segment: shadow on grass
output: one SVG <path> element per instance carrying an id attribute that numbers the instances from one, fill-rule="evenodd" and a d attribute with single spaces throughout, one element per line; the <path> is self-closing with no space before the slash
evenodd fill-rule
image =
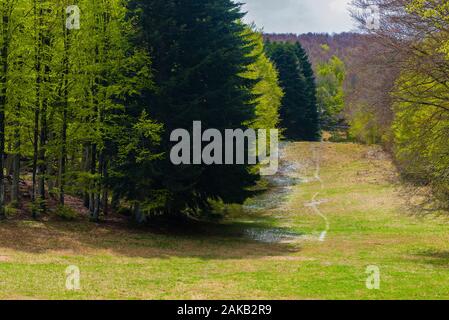
<path id="1" fill-rule="evenodd" d="M 105 223 L 95 224 L 82 221 L 51 221 L 15 220 L 0 223 L 0 248 L 6 248 L 21 252 L 41 254 L 49 253 L 65 255 L 114 255 L 130 257 L 153 258 L 159 258 L 186 257 L 204 259 L 243 259 L 267 256 L 282 256 L 291 254 L 300 250 L 297 246 L 281 241 L 295 235 L 281 228 L 272 228 L 269 223 L 259 222 L 248 222 L 228 223 L 224 224 L 191 222 L 172 226 L 161 225 L 148 227 L 135 227 L 111 220 Z M 268 238 L 264 242 L 263 235 L 264 231 Z M 252 236 L 260 234 L 262 239 Z"/>
<path id="2" fill-rule="evenodd" d="M 419 257 L 421 262 L 432 265 L 439 266 L 449 267 L 449 251 L 445 250 L 430 249 L 426 250 L 425 250 L 414 253 L 414 256 Z"/>
<path id="3" fill-rule="evenodd" d="M 10 220 L 0 224 L 0 248 L 6 248 L 29 253 L 43 253 L 53 252 L 63 255 L 68 252 L 77 255 L 93 255 L 110 254 L 131 257 L 156 258 L 189 257 L 204 259 L 244 259 L 254 257 L 277 256 L 288 255 L 299 250 L 298 246 L 291 243 L 301 235 L 284 228 L 275 228 L 273 218 L 262 214 L 267 210 L 276 208 L 279 204 L 284 202 L 291 191 L 289 187 L 299 184 L 299 180 L 289 176 L 297 170 L 296 164 L 281 160 L 278 174 L 265 181 L 265 185 L 261 185 L 259 190 L 253 190 L 254 196 L 247 204 L 243 211 L 256 213 L 252 216 L 238 213 L 237 222 L 227 223 L 210 223 L 180 220 L 162 221 L 152 221 L 148 227 L 130 226 L 123 217 L 114 215 L 106 217 L 105 222 L 98 224 L 86 223 L 87 213 L 81 199 L 70 198 L 70 207 L 83 214 L 79 220 L 70 222 L 56 220 L 45 216 L 41 221 L 27 220 L 31 214 L 29 206 L 21 207 L 21 215 L 15 220 Z"/>

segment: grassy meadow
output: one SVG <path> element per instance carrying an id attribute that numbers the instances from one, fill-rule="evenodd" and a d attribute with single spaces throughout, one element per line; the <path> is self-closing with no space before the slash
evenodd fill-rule
<path id="1" fill-rule="evenodd" d="M 271 209 L 247 212 L 235 209 L 222 224 L 193 224 L 187 227 L 180 226 L 174 231 L 163 227 L 135 228 L 127 226 L 120 217 L 110 216 L 101 224 L 86 223 L 83 216 L 74 221 L 47 219 L 40 221 L 18 218 L 0 222 L 0 299 L 442 299 L 449 298 L 449 238 L 448 234 L 449 220 L 443 215 L 423 215 L 409 207 L 407 195 L 389 158 L 377 148 L 354 144 L 314 143 L 295 143 L 288 146 L 284 155 L 286 160 L 296 165 L 293 174 L 303 182 L 289 188 L 282 203 Z M 248 235 L 248 230 L 272 230 L 298 235 L 286 241 L 260 241 Z M 71 265 L 79 266 L 81 273 L 81 288 L 77 291 L 67 291 L 65 269 Z M 377 266 L 380 270 L 380 290 L 370 290 L 366 288 L 367 266 Z M 323 217 L 315 213 L 308 204 L 314 198 Z M 324 240 L 319 238 L 326 225 L 323 215 L 329 223 L 329 229 Z"/>

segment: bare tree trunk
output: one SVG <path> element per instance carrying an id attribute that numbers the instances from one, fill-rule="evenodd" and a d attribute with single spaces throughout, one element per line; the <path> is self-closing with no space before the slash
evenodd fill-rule
<path id="1" fill-rule="evenodd" d="M 101 210 L 101 199 L 103 179 L 105 177 L 103 176 L 104 170 L 104 160 L 105 154 L 104 156 L 104 151 L 101 151 L 99 156 L 99 160 L 98 167 L 99 165 L 98 171 L 101 176 L 99 181 L 97 181 L 96 190 L 95 200 L 94 219 L 98 221 L 100 216 Z"/>
<path id="2" fill-rule="evenodd" d="M 93 180 L 91 184 L 91 189 L 89 199 L 89 208 L 91 215 L 92 220 L 94 221 L 98 221 L 98 217 L 96 214 L 96 209 L 95 207 L 96 201 L 95 194 L 96 196 L 97 183 L 95 178 L 93 178 Z M 96 144 L 93 144 L 91 148 L 90 171 L 92 178 L 96 173 L 96 160 L 97 148 Z"/>
<path id="3" fill-rule="evenodd" d="M 108 215 L 109 208 L 108 207 L 108 199 L 109 195 L 108 190 L 105 184 L 103 184 L 103 188 L 102 203 L 103 213 L 105 216 Z M 106 181 L 108 178 L 108 170 L 107 161 L 104 161 L 103 166 L 103 179 Z"/>
<path id="4" fill-rule="evenodd" d="M 6 219 L 5 200 L 5 181 L 4 172 L 5 150 L 5 116 L 7 97 L 6 95 L 7 93 L 6 87 L 7 83 L 8 63 L 9 35 L 9 19 L 7 7 L 7 3 L 3 2 L 2 29 L 1 65 L 1 78 L 0 107 L 0 219 Z"/>
<path id="5" fill-rule="evenodd" d="M 134 218 L 137 223 L 140 224 L 144 222 L 144 218 L 141 211 L 141 206 L 139 202 L 136 202 L 134 206 Z"/>
<path id="6" fill-rule="evenodd" d="M 89 172 L 90 168 L 90 148 L 87 144 L 85 147 L 84 145 L 84 151 L 82 167 L 85 172 Z M 84 206 L 87 208 L 89 208 L 90 203 L 89 199 L 90 199 L 88 191 L 84 191 Z"/>
<path id="7" fill-rule="evenodd" d="M 36 218 L 37 214 L 35 204 L 36 204 L 37 184 L 37 169 L 38 155 L 39 133 L 39 115 L 40 111 L 39 102 L 38 102 L 35 108 L 34 121 L 34 128 L 33 151 L 33 157 L 32 180 L 32 194 L 31 196 L 33 204 L 33 218 Z M 40 87 L 39 80 L 37 82 L 37 87 Z M 38 92 L 37 99 L 40 100 Z M 38 79 L 40 78 L 38 75 Z"/>
<path id="8" fill-rule="evenodd" d="M 41 213 L 44 214 L 46 213 L 46 195 L 45 191 L 46 173 L 47 168 L 46 161 L 46 154 L 47 132 L 47 111 L 48 101 L 46 98 L 43 103 L 43 107 L 40 113 L 40 124 L 41 122 L 39 138 L 40 142 L 38 156 L 39 154 L 38 175 L 38 184 L 39 202 Z M 45 74 L 48 74 L 49 70 L 47 66 L 45 66 Z"/>
<path id="9" fill-rule="evenodd" d="M 45 190 L 47 170 L 47 140 L 48 136 L 47 117 L 47 112 L 49 105 L 49 94 L 51 90 L 48 84 L 50 83 L 50 72 L 51 72 L 48 54 L 45 57 L 43 65 L 43 80 L 46 85 L 44 88 L 44 99 L 42 99 L 42 108 L 40 114 L 40 119 L 39 156 L 38 171 L 39 169 L 38 182 L 39 202 L 41 214 L 45 214 L 47 209 L 46 198 L 46 190 Z M 50 50 L 51 44 L 51 39 L 48 29 L 42 35 L 41 33 L 42 46 L 48 50 Z M 47 14 L 51 13 L 47 9 Z M 41 8 L 41 14 L 43 12 Z"/>
<path id="10" fill-rule="evenodd" d="M 38 0 L 34 0 L 34 4 L 35 26 L 37 27 L 37 31 L 35 47 L 36 49 L 35 58 L 36 84 L 36 102 L 34 116 L 34 126 L 33 149 L 32 188 L 32 195 L 31 195 L 33 206 L 32 214 L 33 218 L 37 217 L 36 199 L 37 191 L 37 181 L 39 142 L 39 125 L 41 102 L 41 85 L 42 81 L 41 74 L 41 50 L 42 48 L 40 27 L 42 23 L 42 9 L 38 7 Z"/>
<path id="11" fill-rule="evenodd" d="M 12 203 L 17 206 L 20 200 L 20 169 L 21 169 L 20 162 L 21 159 L 20 150 L 21 145 L 19 124 L 17 119 L 15 124 L 14 133 L 14 152 L 13 157 L 12 174 L 12 178 L 11 199 Z M 15 113 L 16 118 L 19 119 L 21 106 L 19 102 L 16 107 L 16 115 Z"/>
<path id="12" fill-rule="evenodd" d="M 112 195 L 111 204 L 111 208 L 113 211 L 117 211 L 119 207 L 120 203 L 120 200 L 118 195 L 116 191 L 115 193 L 113 190 Z"/>
<path id="13" fill-rule="evenodd" d="M 53 198 L 55 197 L 55 189 L 58 185 L 58 181 L 55 177 L 57 172 L 55 166 L 55 156 L 47 156 L 46 159 L 46 168 L 47 175 L 46 179 L 47 185 L 47 190 L 50 197 Z M 48 139 L 46 140 L 50 141 L 54 141 L 55 137 L 54 131 L 50 129 L 46 129 L 50 131 L 47 133 Z M 53 114 L 52 114 L 49 119 L 49 123 L 53 123 L 54 122 L 54 118 Z"/>
<path id="14" fill-rule="evenodd" d="M 66 172 L 67 150 L 67 127 L 68 105 L 68 87 L 69 65 L 70 35 L 70 31 L 65 25 L 65 12 L 63 9 L 62 16 L 62 24 L 64 35 L 64 56 L 63 60 L 64 68 L 63 93 L 63 120 L 61 132 L 61 146 L 59 178 L 59 201 L 60 205 L 64 206 L 65 202 L 65 178 Z"/>

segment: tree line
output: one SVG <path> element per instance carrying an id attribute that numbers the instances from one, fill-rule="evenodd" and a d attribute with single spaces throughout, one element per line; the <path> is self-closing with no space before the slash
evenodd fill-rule
<path id="1" fill-rule="evenodd" d="M 69 211 L 65 203 L 68 195 L 82 198 L 93 222 L 122 206 L 128 208 L 139 222 L 150 216 L 200 215 L 209 210 L 212 200 L 240 204 L 251 194 L 250 190 L 259 178 L 253 165 L 217 166 L 173 166 L 168 156 L 171 148 L 170 133 L 177 128 L 191 129 L 193 121 L 201 120 L 204 127 L 219 129 L 285 128 L 288 137 L 310 140 L 319 138 L 319 121 L 315 98 L 314 76 L 305 52 L 299 44 L 287 50 L 293 62 L 289 67 L 276 60 L 275 49 L 268 51 L 261 34 L 254 26 L 244 25 L 240 5 L 228 0 L 153 0 L 149 1 L 101 0 L 3 0 L 0 6 L 0 217 L 5 218 L 8 207 L 16 207 L 27 211 L 36 218 L 55 209 L 59 212 Z M 68 28 L 68 6 L 77 6 L 80 10 L 80 28 Z M 283 76 L 292 71 L 297 82 L 289 85 Z M 295 116 L 305 127 L 293 126 Z M 294 96 L 300 98 L 295 102 L 290 99 Z"/>
<path id="2" fill-rule="evenodd" d="M 448 208 L 449 198 L 449 98 L 448 93 L 449 71 L 449 1 L 397 0 L 393 1 L 377 0 L 370 1 L 356 0 L 354 4 L 355 8 L 353 15 L 359 21 L 361 28 L 369 38 L 371 43 L 364 56 L 360 60 L 360 78 L 364 80 L 359 82 L 355 89 L 356 94 L 353 103 L 358 109 L 352 119 L 362 140 L 371 143 L 381 143 L 392 152 L 403 177 L 418 186 L 432 189 L 432 196 L 426 195 L 425 209 L 437 204 L 437 208 Z M 362 12 L 369 5 L 377 5 L 381 12 L 380 27 L 372 30 L 366 28 L 367 15 Z"/>
<path id="3" fill-rule="evenodd" d="M 317 141 L 321 136 L 319 113 L 317 105 L 317 91 L 315 77 L 312 67 L 307 54 L 299 42 L 292 43 L 288 42 L 275 42 L 267 41 L 267 50 L 269 55 L 276 65 L 279 71 L 281 84 L 285 94 L 282 107 L 280 111 L 282 122 L 282 127 L 286 129 L 284 133 L 287 138 L 294 140 Z"/>

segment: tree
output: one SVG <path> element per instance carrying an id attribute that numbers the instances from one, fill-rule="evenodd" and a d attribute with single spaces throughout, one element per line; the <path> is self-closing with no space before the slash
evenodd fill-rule
<path id="1" fill-rule="evenodd" d="M 254 48 L 251 54 L 257 60 L 249 66 L 247 71 L 244 76 L 257 82 L 252 90 L 255 97 L 256 113 L 256 117 L 250 126 L 257 129 L 274 129 L 279 127 L 280 121 L 279 113 L 282 102 L 283 92 L 279 84 L 279 80 L 278 73 L 274 65 L 268 57 L 265 51 L 265 47 L 262 34 L 254 29 L 253 25 L 246 28 L 244 35 L 252 42 Z"/>
<path id="2" fill-rule="evenodd" d="M 184 215 L 203 214 L 209 209 L 211 200 L 221 200 L 227 203 L 244 202 L 258 178 L 254 165 L 224 165 L 220 163 L 177 166 L 171 163 L 169 156 L 173 143 L 169 136 L 174 129 L 185 128 L 191 130 L 194 121 L 201 120 L 203 129 L 213 128 L 224 134 L 225 129 L 274 128 L 278 126 L 282 92 L 275 67 L 265 54 L 262 36 L 243 24 L 240 5 L 230 0 L 203 0 L 194 2 L 183 0 L 156 0 L 148 2 L 116 0 L 53 0 L 9 0 L 0 4 L 0 166 L 8 176 L 0 176 L 0 218 L 4 217 L 7 194 L 10 190 L 12 202 L 22 208 L 26 197 L 20 198 L 21 190 L 30 184 L 32 216 L 36 218 L 53 212 L 52 204 L 57 203 L 56 212 L 65 212 L 66 196 L 83 196 L 91 218 L 95 222 L 108 213 L 110 198 L 115 206 L 121 202 L 132 207 L 137 219 L 142 221 L 146 214 Z M 81 15 L 80 29 L 69 29 L 66 24 L 68 17 L 79 11 Z"/>
<path id="3" fill-rule="evenodd" d="M 431 187 L 434 195 L 446 209 L 449 197 L 448 160 L 447 138 L 448 132 L 449 99 L 448 94 L 449 40 L 447 29 L 449 25 L 448 12 L 448 5 L 446 1 L 431 1 L 411 0 L 392 1 L 378 0 L 374 1 L 356 0 L 354 4 L 356 8 L 362 9 L 368 4 L 377 4 L 383 12 L 380 28 L 368 31 L 365 26 L 366 16 L 362 13 L 354 12 L 354 17 L 360 22 L 363 31 L 370 34 L 376 49 L 376 55 L 384 58 L 384 65 L 391 69 L 376 73 L 382 78 L 387 73 L 387 90 L 378 91 L 373 97 L 384 104 L 384 108 L 375 108 L 378 127 L 386 126 L 381 113 L 392 114 L 391 120 L 387 122 L 390 133 L 387 138 L 403 176 L 415 184 Z M 366 64 L 373 65 L 369 60 Z M 384 109 L 391 110 L 384 113 Z"/>
<path id="4" fill-rule="evenodd" d="M 344 96 L 345 96 L 343 85 L 346 77 L 345 65 L 337 56 L 333 56 L 327 63 L 322 63 L 317 66 L 318 83 L 317 94 L 319 108 L 321 112 L 321 119 L 323 127 L 327 130 L 334 130 L 335 128 L 343 118 L 342 111 L 344 110 L 345 104 Z"/>
<path id="5" fill-rule="evenodd" d="M 142 32 L 137 42 L 146 46 L 152 57 L 155 84 L 157 88 L 156 94 L 149 94 L 143 97 L 146 103 L 152 106 L 149 116 L 165 126 L 159 150 L 167 156 L 156 164 L 158 169 L 153 178 L 152 189 L 164 196 L 159 207 L 148 211 L 154 214 L 165 214 L 172 215 L 204 213 L 209 207 L 209 200 L 220 199 L 226 202 L 242 202 L 248 195 L 247 188 L 255 183 L 257 176 L 250 174 L 248 165 L 195 165 L 173 166 L 168 156 L 171 148 L 170 135 L 173 130 L 180 128 L 187 129 L 192 133 L 192 121 L 201 120 L 203 129 L 214 128 L 222 132 L 226 129 L 246 128 L 245 124 L 254 120 L 255 114 L 254 95 L 251 93 L 256 81 L 241 76 L 255 60 L 251 55 L 253 47 L 248 39 L 243 36 L 245 26 L 238 22 L 243 16 L 239 5 L 229 0 L 201 0 L 197 1 L 177 0 L 157 0 L 149 2 L 134 1 L 133 7 L 139 9 Z"/>
<path id="6" fill-rule="evenodd" d="M 5 142 L 6 116 L 7 94 L 8 73 L 9 65 L 9 60 L 11 41 L 12 24 L 11 17 L 14 6 L 13 1 L 4 1 L 1 5 L 1 35 L 0 50 L 1 54 L 0 73 L 0 219 L 5 219 L 5 183 L 4 170 L 5 148 Z"/>
<path id="7" fill-rule="evenodd" d="M 320 118 L 317 102 L 317 89 L 315 77 L 313 69 L 308 56 L 306 52 L 299 42 L 296 42 L 295 45 L 296 54 L 299 60 L 301 68 L 302 74 L 304 75 L 306 88 L 305 87 L 306 97 L 306 101 L 305 99 L 307 113 L 306 118 L 307 119 L 305 123 L 306 127 L 305 131 L 306 135 L 305 140 L 315 141 L 321 139 Z"/>
<path id="8" fill-rule="evenodd" d="M 76 68 L 89 71 L 75 73 L 76 85 L 73 89 L 76 99 L 85 104 L 84 108 L 76 115 L 75 124 L 85 130 L 82 136 L 74 136 L 74 140 L 84 152 L 82 168 L 76 175 L 82 180 L 79 186 L 88 196 L 87 204 L 93 221 L 98 221 L 101 213 L 107 214 L 109 193 L 109 189 L 118 190 L 120 185 L 111 185 L 111 179 L 122 173 L 118 168 L 123 168 L 125 154 L 141 157 L 145 154 L 149 159 L 153 138 L 157 143 L 159 126 L 147 117 L 149 105 L 137 105 L 136 101 L 140 93 L 152 87 L 151 74 L 151 64 L 148 53 L 133 45 L 132 41 L 136 31 L 133 18 L 129 14 L 124 2 L 119 0 L 110 0 L 105 2 L 95 3 L 88 1 L 83 2 L 85 15 L 83 25 L 77 38 L 77 51 L 80 56 L 76 58 L 82 63 Z M 130 149 L 133 145 L 141 150 L 136 154 Z M 122 136 L 129 130 L 137 136 Z M 127 160 L 135 164 L 136 158 Z M 136 181 L 131 183 L 137 186 L 140 184 Z M 144 175 L 140 179 L 150 178 Z M 149 192 L 148 188 L 141 192 Z"/>
<path id="9" fill-rule="evenodd" d="M 11 201 L 19 206 L 20 177 L 31 172 L 33 217 L 46 213 L 48 196 L 58 199 L 62 211 L 66 194 L 78 195 L 85 190 L 89 193 L 92 218 L 97 221 L 101 211 L 107 212 L 109 180 L 109 170 L 113 161 L 121 157 L 126 146 L 120 136 L 124 130 L 137 125 L 133 139 L 144 136 L 148 145 L 151 139 L 158 140 L 157 135 L 148 124 L 153 122 L 145 114 L 149 106 L 136 106 L 134 98 L 140 96 L 140 91 L 151 87 L 151 64 L 147 53 L 133 46 L 132 42 L 135 26 L 124 1 L 118 0 L 96 1 L 78 0 L 75 4 L 81 8 L 82 21 L 80 30 L 69 30 L 66 25 L 68 15 L 67 8 L 74 3 L 64 0 L 53 1 L 37 0 L 30 2 L 22 0 L 2 2 L 0 9 L 1 21 L 0 46 L 2 58 L 0 62 L 0 124 L 3 128 L 0 147 L 3 153 L 1 166 L 12 176 Z M 0 209 L 4 209 L 5 198 L 0 196 Z M 7 179 L 0 177 L 1 182 L 4 190 Z M 149 152 L 142 145 L 140 154 Z M 158 126 L 154 126 L 154 131 L 160 130 Z M 2 210 L 0 216 L 5 217 Z"/>
<path id="10" fill-rule="evenodd" d="M 279 73 L 280 84 L 285 94 L 282 101 L 281 112 L 281 127 L 285 128 L 285 135 L 288 139 L 299 140 L 306 140 L 315 141 L 319 139 L 319 122 L 315 96 L 316 93 L 313 74 L 305 54 L 299 44 L 281 43 L 268 43 L 268 52 L 271 59 L 274 62 Z"/>

